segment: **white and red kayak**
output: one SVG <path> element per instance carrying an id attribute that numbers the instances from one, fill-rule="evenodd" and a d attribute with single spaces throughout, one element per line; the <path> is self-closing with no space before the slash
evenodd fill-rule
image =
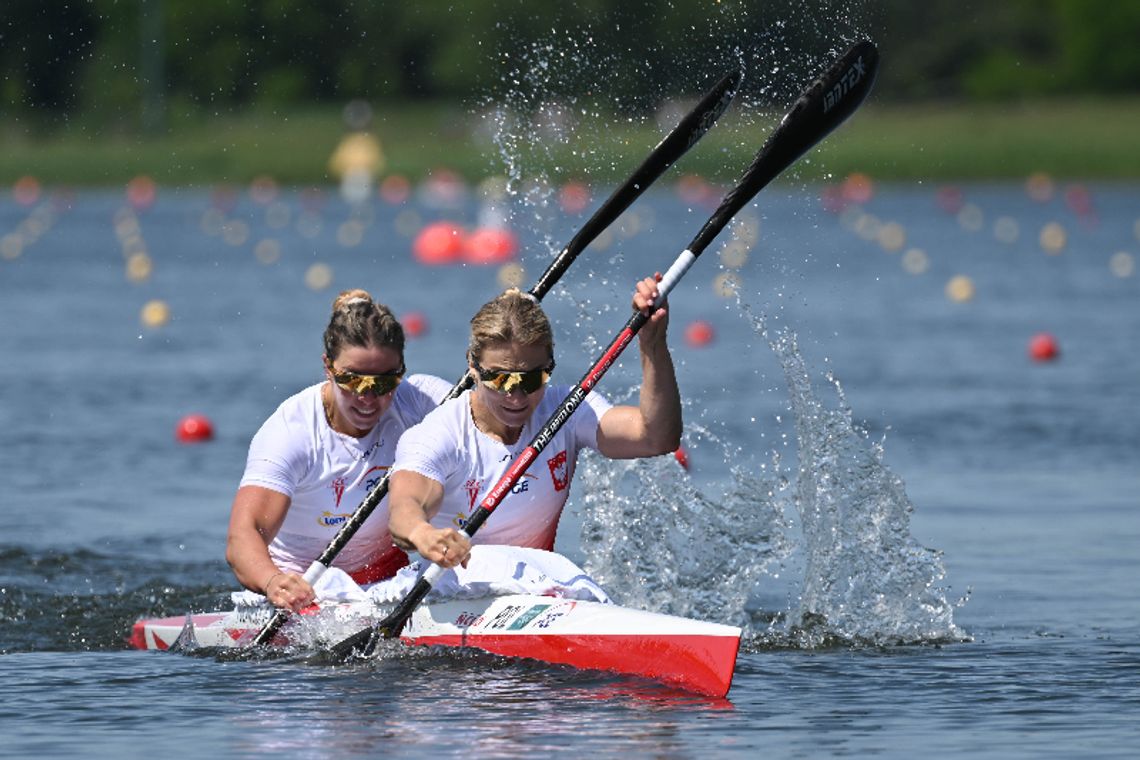
<path id="1" fill-rule="evenodd" d="M 561 555 L 530 548 L 479 545 L 473 548 L 467 566 L 447 570 L 435 577 L 432 594 L 415 609 L 399 636 L 407 644 L 472 647 L 496 654 L 646 677 L 721 698 L 730 689 L 742 631 L 737 627 L 628 608 L 611 603 L 605 591 L 579 567 Z M 381 621 L 416 583 L 428 564 L 420 563 L 401 569 L 395 577 L 363 589 L 337 568 L 326 569 L 313 584 L 319 602 L 290 619 L 275 637 L 273 644 L 301 649 L 326 649 Z M 182 637 L 185 646 L 230 648 L 248 646 L 276 612 L 263 596 L 247 591 L 233 594 L 234 610 L 136 622 L 129 643 L 138 649 L 169 649 Z"/>
<path id="2" fill-rule="evenodd" d="M 711 696 L 725 697 L 731 685 L 741 634 L 740 628 L 622 607 L 615 604 L 532 595 L 509 595 L 488 598 L 451 600 L 422 604 L 413 614 L 400 637 L 407 644 L 471 647 L 500 655 L 527 658 L 577 667 L 643 676 Z M 251 640 L 272 615 L 272 608 L 266 607 L 137 621 L 129 643 L 138 649 L 168 649 L 191 623 L 196 644 L 209 647 L 239 647 Z M 383 616 L 370 602 L 336 603 L 307 610 L 279 634 L 279 643 L 307 646 L 332 644 L 353 634 Z"/>

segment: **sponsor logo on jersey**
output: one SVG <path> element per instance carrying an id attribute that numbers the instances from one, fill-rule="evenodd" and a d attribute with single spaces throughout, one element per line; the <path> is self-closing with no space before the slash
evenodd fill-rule
<path id="1" fill-rule="evenodd" d="M 372 466 L 365 474 L 365 488 L 370 493 L 379 483 L 387 473 L 389 466 Z"/>
<path id="2" fill-rule="evenodd" d="M 328 528 L 338 528 L 347 521 L 350 515 L 342 513 L 336 513 L 328 511 L 324 511 L 318 517 L 317 521 L 320 526 Z"/>
<path id="3" fill-rule="evenodd" d="M 339 508 L 344 493 L 346 488 L 346 483 L 343 477 L 337 477 L 332 482 L 331 487 L 333 490 L 335 497 L 335 506 Z"/>

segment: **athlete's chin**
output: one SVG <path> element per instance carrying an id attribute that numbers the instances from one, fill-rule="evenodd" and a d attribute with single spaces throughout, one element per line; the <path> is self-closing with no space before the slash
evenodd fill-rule
<path id="1" fill-rule="evenodd" d="M 375 426 L 382 414 L 382 408 L 369 412 L 353 409 L 351 422 L 359 429 L 369 429 Z"/>
<path id="2" fill-rule="evenodd" d="M 501 422 L 511 427 L 521 427 L 525 425 L 531 416 L 532 411 L 528 406 L 521 409 L 511 409 L 500 407 L 498 417 Z"/>

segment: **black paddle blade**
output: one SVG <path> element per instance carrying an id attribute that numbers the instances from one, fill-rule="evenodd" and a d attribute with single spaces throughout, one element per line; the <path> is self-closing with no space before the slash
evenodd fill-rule
<path id="1" fill-rule="evenodd" d="M 179 634 L 176 639 L 170 646 L 168 651 L 189 654 L 193 653 L 200 648 L 191 614 L 187 612 L 184 624 Z"/>
<path id="2" fill-rule="evenodd" d="M 724 227 L 761 189 L 835 129 L 859 107 L 870 92 L 878 71 L 879 55 L 876 46 L 867 40 L 853 45 L 821 75 L 804 90 L 759 151 L 739 182 L 727 196 L 690 245 L 688 249 L 698 256 Z"/>
<path id="3" fill-rule="evenodd" d="M 351 659 L 364 658 L 372 656 L 380 642 L 385 639 L 397 638 L 407 620 L 407 616 L 398 616 L 399 609 L 371 627 L 362 630 L 333 645 L 328 651 L 328 659 L 342 662 Z"/>
<path id="4" fill-rule="evenodd" d="M 432 582 L 426 577 L 421 576 L 413 587 L 397 605 L 391 613 L 371 627 L 363 630 L 335 644 L 330 650 L 330 654 L 337 659 L 344 660 L 353 657 L 364 657 L 371 656 L 382 639 L 391 639 L 399 637 L 414 611 L 431 590 Z"/>
<path id="5" fill-rule="evenodd" d="M 328 652 L 328 658 L 334 661 L 344 661 L 369 655 L 375 649 L 376 641 L 379 637 L 376 627 L 368 627 L 333 645 Z"/>

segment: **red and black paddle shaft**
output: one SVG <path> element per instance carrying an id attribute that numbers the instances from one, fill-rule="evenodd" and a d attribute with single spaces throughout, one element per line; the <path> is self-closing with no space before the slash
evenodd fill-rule
<path id="1" fill-rule="evenodd" d="M 863 41 L 853 45 L 824 73 L 805 89 L 762 147 L 737 184 L 726 196 L 686 249 L 679 255 L 658 285 L 662 302 L 695 261 L 733 217 L 767 184 L 837 127 L 861 105 L 872 87 L 878 69 L 878 50 L 870 41 Z M 467 522 L 465 532 L 469 537 L 474 535 L 622 352 L 649 318 L 649 313 L 635 312 L 625 326 L 488 493 Z M 333 653 L 345 656 L 355 653 L 370 655 L 379 639 L 398 636 L 413 611 L 427 594 L 442 570 L 438 565 L 432 565 L 390 614 L 370 629 L 366 629 L 334 646 Z"/>
<path id="2" fill-rule="evenodd" d="M 706 134 L 729 106 L 738 89 L 742 76 L 738 70 L 725 75 L 653 150 L 628 179 L 609 196 L 547 268 L 529 292 L 539 302 L 557 282 L 584 249 L 608 227 L 651 185 Z M 341 527 L 322 553 L 305 571 L 304 578 L 311 584 L 315 583 L 389 492 L 389 475 L 385 475 L 374 487 Z M 279 610 L 250 643 L 251 648 L 268 644 L 290 615 L 287 610 Z M 473 385 L 473 378 L 466 372 L 443 400 L 454 398 Z"/>

